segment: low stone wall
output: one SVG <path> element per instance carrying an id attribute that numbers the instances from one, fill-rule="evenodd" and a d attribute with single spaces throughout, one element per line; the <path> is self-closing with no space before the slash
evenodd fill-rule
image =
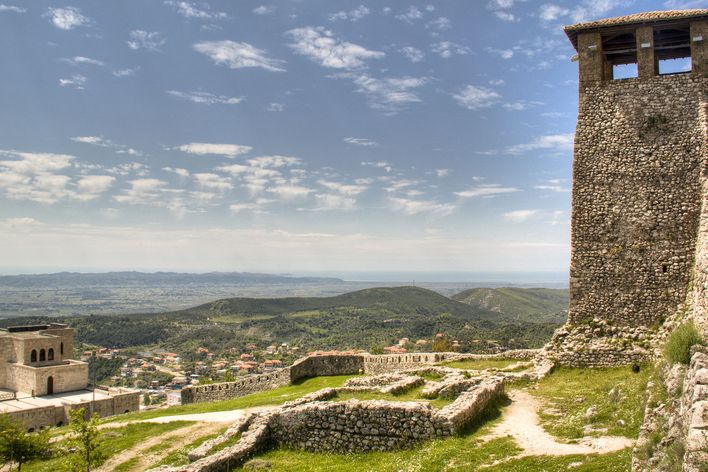
<path id="1" fill-rule="evenodd" d="M 492 354 L 451 353 L 447 353 L 445 360 L 449 361 L 470 359 L 481 360 L 506 359 L 517 359 L 522 360 L 535 358 L 541 351 L 540 349 L 518 349 L 514 350 L 508 350 L 503 352 Z"/>
<path id="2" fill-rule="evenodd" d="M 304 378 L 320 376 L 345 375 L 355 374 L 364 372 L 364 356 L 360 355 L 324 355 L 322 356 L 309 356 L 296 361 L 289 369 L 291 382 L 296 382 Z"/>
<path id="3" fill-rule="evenodd" d="M 687 472 L 698 472 L 705 471 L 708 464 L 708 348 L 703 347 L 695 350 L 683 384 L 683 395 L 681 399 L 681 407 L 685 452 L 683 470 Z"/>
<path id="4" fill-rule="evenodd" d="M 559 364 L 563 366 L 575 368 L 601 368 L 622 366 L 626 366 L 650 361 L 652 357 L 651 352 L 644 349 L 619 350 L 615 347 L 603 347 L 599 348 L 586 348 L 575 351 L 562 351 L 553 353 L 553 359 Z"/>
<path id="5" fill-rule="evenodd" d="M 181 401 L 183 405 L 193 403 L 225 400 L 239 397 L 254 393 L 288 385 L 291 383 L 291 374 L 289 369 L 282 369 L 270 373 L 247 377 L 231 382 L 227 382 L 185 387 L 181 391 Z"/>
<path id="6" fill-rule="evenodd" d="M 363 357 L 364 371 L 367 374 L 380 374 L 414 368 L 422 366 L 435 364 L 446 360 L 456 353 L 411 353 L 409 354 L 369 355 Z"/>

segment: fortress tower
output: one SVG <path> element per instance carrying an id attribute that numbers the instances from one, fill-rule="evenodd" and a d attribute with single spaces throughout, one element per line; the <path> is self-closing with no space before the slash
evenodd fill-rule
<path id="1" fill-rule="evenodd" d="M 572 211 L 572 247 L 570 271 L 570 302 L 568 323 L 555 334 L 551 350 L 561 363 L 572 365 L 607 365 L 634 362 L 647 355 L 650 341 L 657 328 L 686 302 L 697 318 L 705 317 L 707 290 L 706 231 L 708 227 L 708 175 L 706 129 L 706 76 L 708 72 L 708 9 L 650 12 L 568 26 L 565 31 L 579 55 L 579 110 L 574 148 Z"/>

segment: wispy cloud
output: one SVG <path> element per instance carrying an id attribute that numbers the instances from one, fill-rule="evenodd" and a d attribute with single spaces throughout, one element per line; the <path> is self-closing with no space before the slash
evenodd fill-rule
<path id="1" fill-rule="evenodd" d="M 273 13 L 275 10 L 275 6 L 271 5 L 260 5 L 252 10 L 253 13 L 257 15 L 267 15 Z"/>
<path id="2" fill-rule="evenodd" d="M 208 41 L 195 43 L 193 47 L 196 51 L 206 55 L 211 58 L 214 63 L 218 65 L 224 65 L 232 69 L 249 68 L 262 68 L 269 71 L 280 72 L 284 72 L 282 65 L 284 61 L 267 57 L 267 52 L 257 48 L 246 42 L 236 42 L 228 40 L 221 41 Z"/>
<path id="3" fill-rule="evenodd" d="M 112 75 L 119 78 L 132 76 L 141 69 L 138 65 L 137 67 L 133 68 L 128 68 L 116 70 L 112 72 Z"/>
<path id="4" fill-rule="evenodd" d="M 72 58 L 65 58 L 61 60 L 68 63 L 72 65 L 83 65 L 85 64 L 90 65 L 101 66 L 105 66 L 105 63 L 102 61 L 82 56 L 75 56 Z"/>
<path id="5" fill-rule="evenodd" d="M 343 195 L 351 197 L 355 196 L 365 191 L 369 188 L 369 185 L 363 182 L 359 183 L 351 184 L 344 183 L 331 181 L 321 179 L 317 182 L 324 187 L 330 190 Z"/>
<path id="6" fill-rule="evenodd" d="M 532 209 L 527 209 L 523 210 L 517 210 L 509 212 L 504 213 L 503 216 L 505 220 L 514 223 L 522 223 L 532 218 L 538 214 L 540 210 Z"/>
<path id="7" fill-rule="evenodd" d="M 376 78 L 366 74 L 356 74 L 348 73 L 337 76 L 351 79 L 356 87 L 356 92 L 364 94 L 367 98 L 368 103 L 371 108 L 383 110 L 389 113 L 395 113 L 403 109 L 410 104 L 422 101 L 415 91 L 429 82 L 425 77 Z"/>
<path id="8" fill-rule="evenodd" d="M 115 180 L 115 177 L 103 175 L 88 175 L 80 178 L 77 183 L 77 188 L 79 191 L 78 199 L 85 201 L 92 200 L 97 198 L 111 187 Z"/>
<path id="9" fill-rule="evenodd" d="M 550 3 L 543 4 L 538 11 L 538 15 L 541 20 L 545 22 L 552 22 L 564 18 L 568 18 L 574 22 L 583 22 L 599 18 L 614 9 L 620 7 L 628 5 L 626 0 L 584 0 L 570 8 Z"/>
<path id="10" fill-rule="evenodd" d="M 370 9 L 363 5 L 360 6 L 351 10 L 347 11 L 343 10 L 329 15 L 329 21 L 348 21 L 355 22 L 369 15 L 370 13 Z"/>
<path id="11" fill-rule="evenodd" d="M 450 203 L 442 203 L 426 200 L 419 200 L 407 198 L 393 197 L 389 197 L 391 208 L 395 211 L 399 211 L 409 215 L 415 215 L 423 213 L 432 214 L 438 216 L 448 216 L 456 210 L 457 206 Z"/>
<path id="12" fill-rule="evenodd" d="M 195 142 L 186 144 L 177 147 L 177 149 L 186 153 L 198 155 L 220 155 L 233 158 L 239 155 L 247 153 L 253 150 L 251 146 L 233 144 L 211 143 L 202 143 Z"/>
<path id="13" fill-rule="evenodd" d="M 24 13 L 28 10 L 22 8 L 12 5 L 0 4 L 0 12 L 5 12 Z"/>
<path id="14" fill-rule="evenodd" d="M 572 190 L 566 186 L 568 180 L 564 179 L 550 179 L 539 184 L 533 187 L 538 190 L 555 192 L 560 193 L 567 193 Z"/>
<path id="15" fill-rule="evenodd" d="M 418 7 L 414 6 L 409 6 L 409 8 L 396 15 L 396 19 L 397 19 L 406 23 L 411 24 L 423 18 L 423 13 Z"/>
<path id="16" fill-rule="evenodd" d="M 117 154 L 126 154 L 136 156 L 142 156 L 141 152 L 122 144 L 117 143 L 109 139 L 107 139 L 101 136 L 79 136 L 70 138 L 73 141 L 79 143 L 88 144 L 101 147 L 114 149 Z"/>
<path id="17" fill-rule="evenodd" d="M 281 184 L 276 184 L 267 188 L 266 191 L 276 195 L 285 200 L 293 200 L 306 198 L 309 194 L 313 192 L 313 189 L 300 185 L 289 183 L 283 183 Z"/>
<path id="18" fill-rule="evenodd" d="M 572 151 L 573 147 L 574 133 L 568 133 L 566 134 L 543 135 L 537 137 L 531 142 L 513 145 L 507 147 L 500 150 L 484 151 L 479 153 L 490 155 L 498 154 L 519 155 L 529 152 L 539 150 L 545 150 L 554 153 L 562 153 Z"/>
<path id="19" fill-rule="evenodd" d="M 130 39 L 126 42 L 130 49 L 135 50 L 143 49 L 154 52 L 161 52 L 161 48 L 166 44 L 166 40 L 160 32 L 150 32 L 142 30 L 132 30 L 129 35 Z"/>
<path id="20" fill-rule="evenodd" d="M 495 104 L 501 99 L 501 95 L 495 91 L 487 87 L 481 86 L 469 85 L 453 95 L 453 98 L 457 101 L 459 105 L 470 110 L 475 110 L 490 107 Z"/>
<path id="21" fill-rule="evenodd" d="M 245 97 L 230 97 L 221 95 L 217 95 L 207 92 L 184 92 L 173 90 L 169 90 L 165 92 L 169 95 L 198 104 L 212 105 L 217 104 L 225 104 L 232 105 L 241 103 Z"/>
<path id="22" fill-rule="evenodd" d="M 196 182 L 200 187 L 219 191 L 221 192 L 233 189 L 233 185 L 230 178 L 221 176 L 213 173 L 197 173 L 192 176 Z"/>
<path id="23" fill-rule="evenodd" d="M 52 24 L 56 27 L 63 30 L 71 30 L 80 26 L 84 26 L 90 24 L 90 19 L 82 14 L 79 8 L 68 6 L 70 7 L 56 8 L 48 8 L 44 15 L 44 16 L 49 17 Z"/>
<path id="24" fill-rule="evenodd" d="M 421 62 L 425 58 L 425 54 L 421 50 L 411 46 L 407 46 L 400 49 L 401 53 L 412 62 L 415 63 Z"/>
<path id="25" fill-rule="evenodd" d="M 362 166 L 369 166 L 384 169 L 387 173 L 392 171 L 393 167 L 386 161 L 378 161 L 376 162 L 361 162 Z"/>
<path id="26" fill-rule="evenodd" d="M 463 45 L 456 43 L 448 41 L 442 41 L 432 45 L 431 48 L 432 51 L 437 54 L 441 57 L 446 59 L 451 57 L 455 55 L 465 55 L 471 52 L 469 48 Z"/>
<path id="27" fill-rule="evenodd" d="M 75 74 L 68 78 L 59 79 L 59 85 L 63 87 L 70 87 L 79 90 L 84 90 L 85 86 L 88 81 L 87 77 L 79 74 Z"/>
<path id="28" fill-rule="evenodd" d="M 164 3 L 175 8 L 178 14 L 188 19 L 207 20 L 211 21 L 224 19 L 229 17 L 226 13 L 211 10 L 208 4 L 204 3 L 199 6 L 193 3 L 186 1 L 180 1 L 167 0 Z"/>
<path id="29" fill-rule="evenodd" d="M 280 112 L 284 111 L 285 107 L 286 106 L 282 103 L 274 102 L 270 102 L 266 108 L 267 111 L 274 112 Z"/>
<path id="30" fill-rule="evenodd" d="M 514 5 L 520 1 L 526 1 L 524 0 L 492 0 L 487 3 L 487 8 L 493 12 L 496 17 L 503 21 L 510 22 L 516 22 L 521 20 L 510 11 Z"/>
<path id="31" fill-rule="evenodd" d="M 365 47 L 336 38 L 332 32 L 322 27 L 304 27 L 291 30 L 286 33 L 293 41 L 288 45 L 298 54 L 303 55 L 324 67 L 339 69 L 358 69 L 364 66 L 366 60 L 383 58 L 386 53 L 367 49 Z"/>
<path id="32" fill-rule="evenodd" d="M 464 191 L 456 192 L 454 194 L 461 198 L 490 198 L 506 194 L 518 192 L 521 190 L 514 187 L 506 187 L 499 184 L 483 184 Z"/>
<path id="33" fill-rule="evenodd" d="M 370 147 L 374 147 L 379 145 L 378 143 L 372 140 L 365 138 L 346 137 L 342 140 L 347 143 L 358 146 Z"/>
<path id="34" fill-rule="evenodd" d="M 350 211 L 356 208 L 356 199 L 342 195 L 332 194 L 315 194 L 315 201 L 316 205 L 315 210 L 320 211 Z"/>

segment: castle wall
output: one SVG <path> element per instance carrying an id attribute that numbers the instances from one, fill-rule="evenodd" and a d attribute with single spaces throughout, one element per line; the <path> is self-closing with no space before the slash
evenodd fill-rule
<path id="1" fill-rule="evenodd" d="M 365 374 L 379 374 L 397 371 L 429 365 L 441 362 L 449 357 L 452 353 L 413 353 L 409 354 L 398 354 L 370 355 L 363 357 Z"/>
<path id="2" fill-rule="evenodd" d="M 364 356 L 360 355 L 324 355 L 322 356 L 309 356 L 298 360 L 289 368 L 292 382 L 295 382 L 301 379 L 319 376 L 346 375 L 361 373 L 364 371 Z"/>
<path id="3" fill-rule="evenodd" d="M 699 112 L 705 105 L 705 83 L 701 76 L 694 74 L 680 74 L 646 79 L 589 83 L 581 89 L 573 172 L 572 252 L 571 256 L 569 325 L 583 325 L 595 318 L 626 326 L 655 326 L 671 315 L 686 298 L 693 270 L 702 199 L 701 174 L 706 159 L 705 114 Z"/>
<path id="4" fill-rule="evenodd" d="M 246 377 L 232 382 L 224 382 L 205 385 L 189 386 L 182 389 L 181 394 L 181 400 L 182 404 L 216 401 L 226 400 L 243 396 L 253 393 L 264 391 L 290 384 L 290 373 L 289 369 L 281 369 L 275 372 L 259 375 Z"/>

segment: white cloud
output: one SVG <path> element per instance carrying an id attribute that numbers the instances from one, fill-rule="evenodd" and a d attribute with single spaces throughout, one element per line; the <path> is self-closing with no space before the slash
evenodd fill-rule
<path id="1" fill-rule="evenodd" d="M 357 195 L 367 190 L 369 186 L 363 183 L 357 184 L 347 184 L 319 179 L 318 183 L 323 186 L 330 190 L 346 196 L 352 197 Z"/>
<path id="2" fill-rule="evenodd" d="M 488 47 L 484 49 L 486 52 L 497 55 L 503 59 L 504 59 L 508 60 L 513 58 L 514 57 L 514 53 L 513 49 L 499 49 Z"/>
<path id="3" fill-rule="evenodd" d="M 200 8 L 195 4 L 185 1 L 175 1 L 169 0 L 164 3 L 175 8 L 178 14 L 188 19 L 209 20 L 219 20 L 227 18 L 229 17 L 226 13 L 222 12 L 211 11 L 208 4 L 204 3 L 202 8 Z"/>
<path id="4" fill-rule="evenodd" d="M 352 10 L 348 11 L 340 11 L 336 13 L 329 15 L 329 20 L 332 21 L 338 21 L 338 20 L 355 22 L 369 15 L 371 11 L 366 6 L 362 5 Z"/>
<path id="5" fill-rule="evenodd" d="M 113 71 L 112 73 L 114 76 L 119 78 L 132 76 L 133 75 L 141 69 L 138 65 L 137 67 L 133 68 L 127 68 Z"/>
<path id="6" fill-rule="evenodd" d="M 273 5 L 262 5 L 257 7 L 252 10 L 253 13 L 259 15 L 266 15 L 274 12 L 275 8 Z"/>
<path id="7" fill-rule="evenodd" d="M 321 27 L 304 27 L 291 30 L 286 33 L 294 42 L 288 45 L 298 54 L 306 56 L 324 67 L 339 69 L 352 69 L 363 68 L 367 59 L 379 59 L 384 57 L 386 53 L 366 49 L 362 46 L 335 38 L 332 32 Z"/>
<path id="8" fill-rule="evenodd" d="M 280 112 L 284 111 L 285 107 L 284 103 L 272 102 L 267 106 L 266 110 L 272 112 Z"/>
<path id="9" fill-rule="evenodd" d="M 410 6 L 408 9 L 395 16 L 397 19 L 404 22 L 409 24 L 413 24 L 414 22 L 423 18 L 423 14 L 418 8 L 414 6 Z"/>
<path id="10" fill-rule="evenodd" d="M 72 65 L 88 64 L 89 65 L 103 66 L 106 64 L 102 61 L 82 56 L 75 56 L 72 58 L 68 58 L 62 59 L 66 62 Z"/>
<path id="11" fill-rule="evenodd" d="M 219 176 L 221 175 L 210 173 L 196 173 L 193 177 L 199 186 L 210 189 L 217 190 L 222 192 L 228 190 L 233 189 L 233 185 L 230 178 Z"/>
<path id="12" fill-rule="evenodd" d="M 155 203 L 155 201 L 160 195 L 160 190 L 166 186 L 166 182 L 158 179 L 150 178 L 143 179 L 137 179 L 129 181 L 130 187 L 129 189 L 125 189 L 121 195 L 116 195 L 112 198 L 117 202 L 131 204 L 144 204 Z"/>
<path id="13" fill-rule="evenodd" d="M 668 9 L 692 9 L 705 8 L 705 0 L 668 0 L 664 2 L 664 6 Z"/>
<path id="14" fill-rule="evenodd" d="M 142 30 L 134 30 L 129 33 L 130 39 L 127 43 L 130 49 L 136 50 L 143 49 L 155 52 L 160 52 L 162 47 L 166 44 L 166 38 L 165 40 L 160 32 L 149 32 Z"/>
<path id="15" fill-rule="evenodd" d="M 354 209 L 356 205 L 356 200 L 352 198 L 341 195 L 331 194 L 315 194 L 316 208 L 318 210 L 336 210 L 349 211 Z"/>
<path id="16" fill-rule="evenodd" d="M 571 191 L 571 189 L 565 186 L 568 180 L 564 179 L 550 179 L 538 185 L 534 186 L 535 189 L 545 191 L 550 191 L 560 193 L 567 193 Z"/>
<path id="17" fill-rule="evenodd" d="M 505 187 L 498 184 L 486 184 L 484 185 L 480 185 L 461 192 L 455 192 L 455 195 L 462 198 L 490 198 L 505 194 L 514 193 L 520 191 L 518 188 L 510 187 Z"/>
<path id="18" fill-rule="evenodd" d="M 72 77 L 70 78 L 59 79 L 59 85 L 63 87 L 70 87 L 74 88 L 78 90 L 83 90 L 88 80 L 85 76 L 78 74 L 70 76 Z"/>
<path id="19" fill-rule="evenodd" d="M 494 15 L 501 20 L 507 22 L 515 22 L 519 21 L 519 17 L 518 19 L 514 14 L 504 11 L 496 11 L 495 10 Z"/>
<path id="20" fill-rule="evenodd" d="M 288 156 L 273 155 L 269 156 L 261 156 L 250 159 L 246 162 L 253 167 L 266 168 L 277 168 L 297 165 L 302 162 L 299 158 Z"/>
<path id="21" fill-rule="evenodd" d="M 24 13 L 28 10 L 12 5 L 10 5 L 0 4 L 0 12 L 9 12 L 20 13 Z"/>
<path id="22" fill-rule="evenodd" d="M 62 8 L 48 8 L 47 12 L 43 15 L 50 17 L 50 21 L 58 28 L 64 30 L 71 30 L 77 27 L 86 25 L 90 23 L 90 19 L 83 15 L 80 9 L 75 7 L 66 7 Z"/>
<path id="23" fill-rule="evenodd" d="M 360 146 L 369 147 L 374 147 L 379 145 L 378 143 L 372 140 L 364 138 L 347 137 L 342 140 L 349 144 Z"/>
<path id="24" fill-rule="evenodd" d="M 520 21 L 519 18 L 509 11 L 515 4 L 518 0 L 492 0 L 487 3 L 487 9 L 492 10 L 496 17 L 504 21 L 509 22 L 513 22 Z M 519 0 L 524 1 L 526 0 Z"/>
<path id="25" fill-rule="evenodd" d="M 252 147 L 243 145 L 229 144 L 205 143 L 187 143 L 176 148 L 188 154 L 205 155 L 212 154 L 217 155 L 221 155 L 232 158 L 242 154 L 249 153 L 252 149 Z"/>
<path id="26" fill-rule="evenodd" d="M 267 188 L 266 191 L 277 195 L 283 199 L 288 200 L 301 199 L 307 197 L 313 190 L 307 187 L 302 186 L 294 184 L 286 183 L 284 184 L 278 184 Z"/>
<path id="27" fill-rule="evenodd" d="M 257 48 L 246 42 L 236 42 L 228 40 L 221 41 L 208 41 L 196 43 L 193 47 L 196 51 L 206 55 L 212 59 L 216 65 L 224 65 L 232 69 L 248 68 L 253 67 L 262 68 L 271 71 L 281 72 L 285 70 L 281 66 L 284 61 L 270 58 L 266 56 L 266 51 Z"/>
<path id="28" fill-rule="evenodd" d="M 554 21 L 560 18 L 569 14 L 570 10 L 566 8 L 553 4 L 543 4 L 539 9 L 539 18 L 544 21 Z"/>
<path id="29" fill-rule="evenodd" d="M 389 171 L 390 173 L 393 168 L 387 161 L 379 161 L 375 162 L 361 162 L 362 166 L 368 166 L 380 168 L 382 168 L 388 173 Z"/>
<path id="30" fill-rule="evenodd" d="M 91 200 L 96 198 L 110 188 L 115 180 L 115 177 L 103 175 L 89 175 L 81 177 L 77 183 L 77 189 L 79 190 L 79 194 L 78 198 L 81 200 Z"/>
<path id="31" fill-rule="evenodd" d="M 468 85 L 458 93 L 453 94 L 453 98 L 457 101 L 460 106 L 472 110 L 487 108 L 498 102 L 501 97 L 501 95 L 489 88 L 481 86 Z"/>
<path id="32" fill-rule="evenodd" d="M 398 78 L 375 78 L 365 74 L 358 75 L 350 74 L 342 74 L 339 76 L 351 79 L 356 87 L 356 92 L 364 94 L 367 98 L 368 103 L 371 108 L 383 110 L 390 113 L 394 113 L 401 110 L 408 104 L 420 102 L 421 98 L 413 91 L 429 82 L 427 78 L 404 77 Z"/>
<path id="33" fill-rule="evenodd" d="M 441 178 L 449 175 L 450 171 L 449 169 L 436 169 L 435 174 L 436 172 L 436 176 Z"/>
<path id="34" fill-rule="evenodd" d="M 0 156 L 12 158 L 11 160 L 0 160 L 0 187 L 8 198 L 19 200 L 28 200 L 43 203 L 52 204 L 63 198 L 75 196 L 67 187 L 70 177 L 54 173 L 70 167 L 75 157 L 70 155 L 62 154 L 24 152 L 12 150 L 0 150 Z"/>
<path id="35" fill-rule="evenodd" d="M 503 150 L 504 153 L 513 155 L 517 155 L 536 150 L 546 150 L 554 152 L 565 152 L 572 151 L 573 147 L 574 137 L 574 133 L 568 133 L 566 134 L 544 135 L 536 138 L 532 141 L 528 143 L 513 145 L 508 147 Z"/>
<path id="36" fill-rule="evenodd" d="M 425 55 L 421 50 L 411 46 L 407 46 L 400 49 L 401 53 L 405 55 L 411 62 L 415 63 L 420 62 L 424 59 Z"/>
<path id="37" fill-rule="evenodd" d="M 450 29 L 452 26 L 451 20 L 446 17 L 439 17 L 436 19 L 431 21 L 426 24 L 426 28 L 436 29 L 434 30 L 442 31 Z"/>
<path id="38" fill-rule="evenodd" d="M 454 55 L 465 55 L 470 53 L 470 49 L 467 47 L 454 42 L 446 41 L 442 41 L 432 45 L 430 49 L 441 57 L 446 59 L 451 57 Z"/>
<path id="39" fill-rule="evenodd" d="M 189 170 L 182 168 L 165 167 L 161 169 L 167 172 L 171 172 L 176 174 L 181 177 L 185 178 L 190 176 L 190 174 Z"/>
<path id="40" fill-rule="evenodd" d="M 509 212 L 504 213 L 503 216 L 505 220 L 514 223 L 521 223 L 526 221 L 537 215 L 539 212 L 539 210 L 531 209 L 525 210 L 517 210 Z"/>
<path id="41" fill-rule="evenodd" d="M 432 201 L 410 199 L 406 198 L 390 197 L 389 200 L 393 210 L 402 212 L 408 215 L 414 215 L 422 213 L 429 213 L 438 216 L 448 216 L 456 210 L 456 205 L 448 203 L 439 203 Z"/>
<path id="42" fill-rule="evenodd" d="M 193 103 L 210 105 L 217 104 L 227 104 L 229 105 L 238 104 L 243 101 L 244 97 L 230 97 L 221 95 L 217 95 L 207 92 L 184 92 L 173 90 L 167 90 L 167 94 L 175 97 L 193 102 Z"/>
<path id="43" fill-rule="evenodd" d="M 113 145 L 111 141 L 99 136 L 79 136 L 70 138 L 72 141 L 80 143 L 89 144 L 95 145 L 103 147 L 109 147 Z"/>
<path id="44" fill-rule="evenodd" d="M 0 161 L 0 166 L 15 172 L 23 174 L 38 174 L 47 173 L 64 169 L 71 165 L 71 161 L 75 159 L 75 156 L 64 154 L 23 152 L 12 150 L 0 150 L 0 156 L 19 158 L 19 160 L 4 160 Z"/>
<path id="45" fill-rule="evenodd" d="M 570 8 L 563 7 L 555 4 L 545 4 L 540 7 L 538 11 L 539 18 L 545 22 L 552 22 L 566 17 L 575 23 L 589 21 L 604 16 L 612 10 L 616 8 L 626 6 L 626 0 L 585 0 Z"/>

